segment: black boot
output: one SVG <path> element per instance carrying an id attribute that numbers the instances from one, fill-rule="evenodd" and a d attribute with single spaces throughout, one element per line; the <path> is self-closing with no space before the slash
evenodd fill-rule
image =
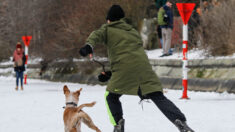
<path id="1" fill-rule="evenodd" d="M 115 126 L 114 127 L 114 131 L 112 132 L 124 132 L 124 126 L 125 120 L 124 119 L 120 119 L 117 125 Z"/>
<path id="2" fill-rule="evenodd" d="M 174 123 L 176 125 L 180 132 L 195 132 L 186 124 L 187 123 L 178 119 L 176 119 Z"/>

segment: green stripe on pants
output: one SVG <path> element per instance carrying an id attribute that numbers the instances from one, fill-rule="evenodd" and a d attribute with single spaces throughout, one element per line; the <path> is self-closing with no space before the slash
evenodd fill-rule
<path id="1" fill-rule="evenodd" d="M 110 120 L 111 123 L 115 126 L 118 124 L 116 123 L 112 114 L 110 110 L 109 105 L 107 101 L 107 97 L 109 94 L 109 93 L 107 90 L 105 93 L 105 102 L 107 110 Z"/>

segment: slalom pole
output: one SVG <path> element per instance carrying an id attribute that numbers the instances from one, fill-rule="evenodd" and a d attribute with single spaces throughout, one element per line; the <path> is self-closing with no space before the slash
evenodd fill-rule
<path id="1" fill-rule="evenodd" d="M 182 70 L 182 80 L 183 94 L 181 98 L 182 99 L 189 99 L 188 94 L 187 96 L 188 84 L 188 22 L 193 11 L 195 6 L 195 3 L 178 3 L 176 4 L 181 17 L 183 21 L 183 44 L 182 46 L 183 50 L 183 54 L 182 63 L 183 61 Z"/>
<path id="2" fill-rule="evenodd" d="M 26 71 L 24 78 L 24 84 L 27 84 L 27 71 L 28 57 L 28 53 L 29 47 L 28 49 L 30 42 L 30 41 L 32 38 L 32 36 L 29 36 L 25 35 L 27 36 L 22 36 L 23 42 L 24 40 L 25 48 L 25 54 L 26 58 L 25 65 L 25 73 Z"/>
<path id="3" fill-rule="evenodd" d="M 28 57 L 28 46 L 25 45 L 25 54 L 26 58 L 25 65 L 25 73 L 24 80 L 24 84 L 27 84 L 27 71 Z"/>
<path id="4" fill-rule="evenodd" d="M 188 24 L 184 25 L 183 26 L 183 46 L 182 44 L 183 52 L 183 61 L 182 59 L 183 63 L 182 70 L 183 77 L 182 82 L 183 90 L 183 94 L 181 98 L 184 99 L 189 99 L 187 94 L 188 84 Z"/>

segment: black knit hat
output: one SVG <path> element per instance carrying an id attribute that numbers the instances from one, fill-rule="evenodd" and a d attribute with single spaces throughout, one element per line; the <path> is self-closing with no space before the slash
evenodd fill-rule
<path id="1" fill-rule="evenodd" d="M 120 19 L 125 17 L 125 14 L 123 10 L 120 5 L 113 5 L 109 10 L 107 15 L 106 20 L 115 21 L 121 20 Z"/>

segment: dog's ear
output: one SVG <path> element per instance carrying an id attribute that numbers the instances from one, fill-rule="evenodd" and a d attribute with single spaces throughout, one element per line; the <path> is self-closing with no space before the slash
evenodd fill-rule
<path id="1" fill-rule="evenodd" d="M 82 89 L 81 87 L 80 89 L 76 91 L 76 92 L 79 96 Z"/>
<path id="2" fill-rule="evenodd" d="M 70 91 L 67 86 L 66 84 L 63 89 L 64 93 L 65 94 L 71 93 L 70 92 Z"/>

